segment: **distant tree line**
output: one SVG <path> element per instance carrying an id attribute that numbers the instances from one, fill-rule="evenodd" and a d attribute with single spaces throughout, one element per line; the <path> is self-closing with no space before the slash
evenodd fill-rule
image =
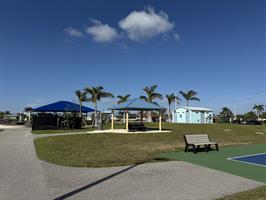
<path id="1" fill-rule="evenodd" d="M 260 120 L 260 118 L 266 118 L 266 113 L 264 107 L 266 107 L 266 105 L 261 105 L 263 104 L 257 105 L 255 104 L 252 108 L 252 110 L 246 113 L 240 115 L 240 114 L 235 116 L 233 112 L 227 107 L 223 107 L 221 112 L 220 112 L 219 116 L 221 120 L 221 122 L 226 123 L 228 123 L 232 121 L 233 119 L 245 121 L 256 120 Z"/>
<path id="2" fill-rule="evenodd" d="M 6 116 L 11 114 L 11 112 L 7 110 L 8 111 L 0 111 L 0 119 L 3 119 L 5 115 Z"/>
<path id="3" fill-rule="evenodd" d="M 98 106 L 98 102 L 99 102 L 104 98 L 113 98 L 115 97 L 112 93 L 105 91 L 103 87 L 101 86 L 95 86 L 93 87 L 87 87 L 82 90 L 76 90 L 75 93 L 78 99 L 80 107 L 79 114 L 80 118 L 81 116 L 81 110 L 83 102 L 92 102 L 94 105 L 95 112 L 94 114 L 95 118 L 94 123 L 97 124 L 98 116 L 97 108 Z M 157 85 L 153 85 L 150 87 L 147 86 L 143 88 L 145 95 L 141 95 L 139 98 L 147 102 L 152 103 L 158 105 L 156 101 L 156 100 L 160 99 L 161 100 L 166 99 L 168 104 L 168 119 L 170 122 L 172 118 L 171 113 L 171 105 L 175 102 L 179 103 L 181 100 L 178 96 L 172 93 L 170 94 L 166 94 L 164 95 L 158 92 L 157 91 Z M 180 93 L 186 102 L 186 105 L 189 106 L 189 102 L 192 101 L 200 101 L 200 99 L 195 96 L 199 93 L 193 90 L 187 91 L 189 92 L 180 91 Z M 118 100 L 117 104 L 125 103 L 124 102 L 128 101 L 131 95 L 129 94 L 125 94 L 127 95 L 120 95 L 116 96 Z M 152 122 L 152 112 L 148 111 L 150 112 L 147 112 L 147 118 L 148 122 Z"/>

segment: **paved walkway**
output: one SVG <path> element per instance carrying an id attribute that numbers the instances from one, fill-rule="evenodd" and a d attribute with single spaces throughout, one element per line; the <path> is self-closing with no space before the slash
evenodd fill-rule
<path id="1" fill-rule="evenodd" d="M 74 132 L 60 133 L 42 134 L 34 134 L 34 138 L 46 137 L 55 136 L 73 135 L 91 134 L 109 133 L 124 134 L 130 134 L 128 135 L 135 134 L 140 134 L 157 133 L 168 133 L 172 131 L 166 130 L 159 131 L 157 130 L 139 131 L 131 132 L 126 132 L 126 130 L 124 129 L 115 129 L 113 130 L 109 129 L 107 130 L 98 130 L 83 132 Z"/>
<path id="2" fill-rule="evenodd" d="M 179 161 L 156 163 L 151 163 L 134 166 L 130 166 L 106 168 L 80 168 L 64 167 L 51 164 L 38 160 L 34 150 L 33 137 L 30 132 L 30 129 L 20 127 L 18 128 L 8 129 L 0 133 L 0 200 L 16 200 L 75 199 L 79 200 L 90 199 L 95 199 L 108 200 L 112 199 L 119 200 L 134 200 L 145 199 L 149 200 L 170 199 L 178 199 L 195 200 L 199 199 L 210 200 L 222 196 L 260 186 L 263 184 L 251 180 Z"/>

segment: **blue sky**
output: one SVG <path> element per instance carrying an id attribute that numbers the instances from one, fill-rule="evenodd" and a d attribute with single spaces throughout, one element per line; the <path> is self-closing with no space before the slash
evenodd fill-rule
<path id="1" fill-rule="evenodd" d="M 193 0 L 173 1 L 169 0 L 161 1 L 129 1 L 121 0 L 113 1 L 59 0 L 35 1 L 5 0 L 0 2 L 0 110 L 10 110 L 14 112 L 20 112 L 27 105 L 36 106 L 60 100 L 77 101 L 73 91 L 89 86 L 100 85 L 117 95 L 123 95 L 129 93 L 135 98 L 143 94 L 142 87 L 158 84 L 158 91 L 164 94 L 177 92 L 192 89 L 199 92 L 200 102 L 193 102 L 192 105 L 209 107 L 214 109 L 216 113 L 224 106 L 236 107 L 238 113 L 249 111 L 254 104 L 266 104 L 266 19 L 266 0 Z M 116 99 L 105 99 L 100 105 L 100 109 L 107 109 Z"/>

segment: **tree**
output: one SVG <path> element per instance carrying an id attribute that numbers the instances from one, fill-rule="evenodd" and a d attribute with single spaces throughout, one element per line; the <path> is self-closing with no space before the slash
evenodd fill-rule
<path id="1" fill-rule="evenodd" d="M 157 87 L 159 86 L 156 85 L 152 85 L 154 86 L 148 87 L 147 86 L 143 88 L 143 89 L 146 94 L 146 96 L 140 96 L 140 99 L 142 99 L 146 101 L 147 102 L 152 103 L 157 105 L 157 103 L 153 100 L 157 99 L 161 99 L 162 101 L 163 97 L 162 94 L 156 92 Z M 152 119 L 151 112 L 148 112 L 148 122 L 152 122 Z"/>
<path id="2" fill-rule="evenodd" d="M 4 119 L 3 118 L 5 114 L 4 112 L 0 111 L 0 119 Z"/>
<path id="3" fill-rule="evenodd" d="M 79 103 L 79 115 L 80 119 L 82 116 L 82 103 L 87 100 L 86 92 L 80 91 L 81 90 L 76 90 L 75 93 L 78 99 Z"/>
<path id="4" fill-rule="evenodd" d="M 166 94 L 165 96 L 168 103 L 168 113 L 169 111 L 168 118 L 170 123 L 172 121 L 171 112 L 171 105 L 173 102 L 178 100 L 179 102 L 180 100 L 181 99 L 174 94 L 168 94 L 170 95 Z"/>
<path id="5" fill-rule="evenodd" d="M 264 109 L 264 105 L 254 105 L 252 109 L 255 110 L 256 110 L 258 116 L 258 120 L 259 118 L 261 113 L 263 113 Z"/>
<path id="6" fill-rule="evenodd" d="M 199 93 L 195 92 L 197 91 L 191 90 L 187 92 L 180 91 L 180 93 L 186 101 L 187 105 L 188 107 L 189 105 L 189 101 L 199 101 L 201 100 L 197 97 L 194 97 Z"/>
<path id="7" fill-rule="evenodd" d="M 131 95 L 129 94 L 128 94 L 124 96 L 120 95 L 119 95 L 116 97 L 120 100 L 117 101 L 117 104 L 120 104 L 125 102 L 128 101 L 128 100 Z"/>
<path id="8" fill-rule="evenodd" d="M 251 111 L 246 113 L 245 112 L 243 119 L 246 121 L 252 120 L 256 120 L 257 116 L 255 112 Z"/>
<path id="9" fill-rule="evenodd" d="M 7 111 L 4 112 L 5 115 L 10 115 L 11 113 L 11 112 L 7 110 Z"/>
<path id="10" fill-rule="evenodd" d="M 232 111 L 227 107 L 223 107 L 221 112 L 220 113 L 221 119 L 223 123 L 228 123 L 232 120 L 231 119 L 233 116 L 234 115 Z"/>
<path id="11" fill-rule="evenodd" d="M 94 103 L 95 115 L 95 124 L 97 127 L 98 122 L 97 111 L 97 106 L 98 100 L 99 102 L 102 98 L 113 97 L 114 97 L 112 93 L 104 91 L 104 88 L 101 86 L 98 86 L 94 87 L 87 87 L 83 90 L 90 96 L 88 97 L 87 95 L 87 101 L 89 101 Z"/>
<path id="12" fill-rule="evenodd" d="M 124 96 L 120 95 L 119 95 L 116 97 L 120 100 L 117 101 L 117 104 L 120 104 L 125 102 L 128 101 L 128 100 L 131 95 L 129 94 L 128 94 Z M 125 112 L 123 112 L 123 123 L 125 123 Z"/>

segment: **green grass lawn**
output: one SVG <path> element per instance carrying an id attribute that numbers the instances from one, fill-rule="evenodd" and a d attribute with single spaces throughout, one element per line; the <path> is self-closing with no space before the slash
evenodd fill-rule
<path id="1" fill-rule="evenodd" d="M 266 186 L 264 186 L 251 190 L 242 192 L 228 196 L 222 198 L 216 199 L 219 200 L 266 200 Z"/>
<path id="2" fill-rule="evenodd" d="M 116 166 L 127 165 L 155 160 L 158 158 L 160 153 L 165 152 L 169 152 L 183 149 L 184 144 L 183 139 L 183 134 L 188 134 L 207 133 L 212 138 L 220 143 L 220 146 L 227 146 L 247 144 L 259 144 L 266 143 L 266 126 L 251 126 L 224 124 L 199 125 L 185 124 L 178 124 L 164 123 L 162 128 L 171 130 L 171 133 L 155 133 L 133 134 L 113 134 L 108 133 L 104 134 L 97 134 L 75 135 L 39 138 L 34 141 L 38 157 L 43 160 L 60 165 L 86 167 L 97 167 Z M 157 127 L 158 123 L 151 123 L 149 127 Z M 265 133 L 264 135 L 256 134 L 256 132 L 261 132 Z M 39 133 L 44 133 L 43 131 Z"/>

